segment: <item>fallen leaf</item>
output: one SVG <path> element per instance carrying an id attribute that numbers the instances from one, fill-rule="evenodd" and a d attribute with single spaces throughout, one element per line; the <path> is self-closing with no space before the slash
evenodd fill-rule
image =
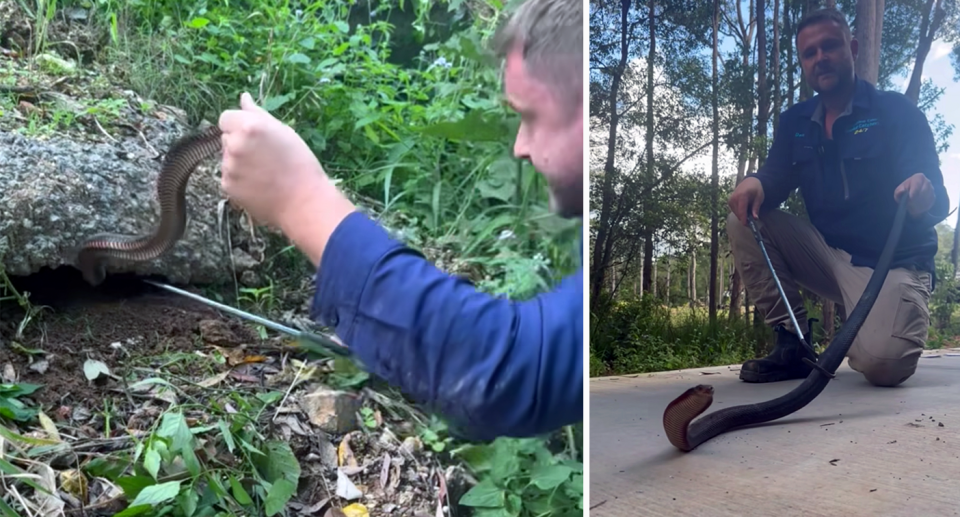
<path id="1" fill-rule="evenodd" d="M 363 494 L 342 470 L 338 469 L 337 474 L 337 481 L 336 494 L 337 496 L 347 500 L 354 500 L 360 498 Z"/>
<path id="2" fill-rule="evenodd" d="M 357 467 L 358 465 L 355 455 L 349 445 L 349 439 L 353 433 L 349 433 L 344 436 L 340 443 L 338 450 L 338 466 L 346 466 Z"/>
<path id="3" fill-rule="evenodd" d="M 230 375 L 230 371 L 229 370 L 203 380 L 197 384 L 202 387 L 209 388 L 217 385 L 223 381 L 226 377 Z"/>
<path id="4" fill-rule="evenodd" d="M 60 478 L 61 488 L 82 501 L 87 501 L 88 491 L 88 482 L 86 477 L 81 471 L 74 469 L 64 471 L 60 472 Z"/>
<path id="5" fill-rule="evenodd" d="M 55 424 L 51 418 L 41 411 L 38 415 L 41 425 L 46 432 L 49 438 L 56 441 L 61 441 L 61 437 Z"/>
<path id="6" fill-rule="evenodd" d="M 359 503 L 354 503 L 342 509 L 344 517 L 368 517 L 369 515 L 367 508 L 363 504 Z"/>
<path id="7" fill-rule="evenodd" d="M 91 381 L 95 380 L 102 375 L 110 375 L 110 371 L 106 364 L 99 360 L 87 359 L 84 363 L 83 367 L 86 378 Z"/>

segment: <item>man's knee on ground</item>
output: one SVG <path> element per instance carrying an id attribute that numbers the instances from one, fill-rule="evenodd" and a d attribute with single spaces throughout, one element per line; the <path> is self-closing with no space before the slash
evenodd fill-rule
<path id="1" fill-rule="evenodd" d="M 919 356 L 911 355 L 897 360 L 873 358 L 861 358 L 850 366 L 862 374 L 868 382 L 879 387 L 895 387 L 910 378 L 916 371 Z"/>

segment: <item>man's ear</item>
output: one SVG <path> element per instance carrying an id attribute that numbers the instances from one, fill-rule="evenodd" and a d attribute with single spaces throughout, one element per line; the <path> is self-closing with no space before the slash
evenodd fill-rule
<path id="1" fill-rule="evenodd" d="M 856 60 L 858 55 L 858 42 L 856 38 L 852 38 L 850 42 L 850 46 L 851 52 L 852 55 L 854 60 Z"/>

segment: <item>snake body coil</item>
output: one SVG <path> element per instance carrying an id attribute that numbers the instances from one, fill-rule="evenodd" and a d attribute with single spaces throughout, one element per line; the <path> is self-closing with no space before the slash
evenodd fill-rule
<path id="1" fill-rule="evenodd" d="M 81 271 L 85 280 L 92 285 L 99 285 L 105 279 L 107 265 L 111 260 L 134 261 L 140 262 L 154 259 L 166 252 L 184 235 L 187 221 L 186 192 L 188 181 L 196 167 L 203 161 L 221 150 L 221 129 L 214 124 L 203 131 L 181 138 L 172 145 L 165 157 L 156 183 L 156 193 L 160 208 L 160 223 L 152 234 L 137 236 L 103 233 L 92 236 L 83 243 L 77 255 L 76 265 Z"/>
<path id="2" fill-rule="evenodd" d="M 768 401 L 725 408 L 707 415 L 695 422 L 693 420 L 707 409 L 713 402 L 713 387 L 706 385 L 699 385 L 689 389 L 669 404 L 663 414 L 663 424 L 666 435 L 671 444 L 687 453 L 711 438 L 737 428 L 779 419 L 801 409 L 815 399 L 823 390 L 842 362 L 875 302 L 889 271 L 893 253 L 899 241 L 906 212 L 906 194 L 901 198 L 891 232 L 875 269 L 861 297 L 847 320 L 828 347 L 819 357 L 816 366 L 802 383 L 786 394 Z M 829 375 L 818 369 L 823 368 Z"/>

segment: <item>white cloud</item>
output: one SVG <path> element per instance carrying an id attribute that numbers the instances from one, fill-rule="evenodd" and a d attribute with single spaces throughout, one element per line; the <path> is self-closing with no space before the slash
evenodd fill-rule
<path id="1" fill-rule="evenodd" d="M 951 51 L 951 46 L 942 40 L 935 40 L 931 46 L 931 49 L 927 59 L 928 64 L 930 62 L 936 61 L 948 55 Z"/>

